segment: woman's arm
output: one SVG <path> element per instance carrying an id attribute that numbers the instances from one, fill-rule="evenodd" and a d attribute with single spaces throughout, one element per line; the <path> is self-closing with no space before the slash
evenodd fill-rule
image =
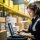
<path id="1" fill-rule="evenodd" d="M 36 26 L 36 36 L 39 40 L 40 38 L 40 22 L 39 20 Z"/>

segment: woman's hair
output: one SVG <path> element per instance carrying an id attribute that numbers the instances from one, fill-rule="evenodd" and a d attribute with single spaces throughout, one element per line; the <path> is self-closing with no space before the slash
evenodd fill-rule
<path id="1" fill-rule="evenodd" d="M 27 10 L 29 8 L 35 12 L 35 14 L 37 14 L 40 18 L 40 10 L 38 6 L 37 8 L 37 5 L 33 3 L 32 3 L 28 5 Z"/>

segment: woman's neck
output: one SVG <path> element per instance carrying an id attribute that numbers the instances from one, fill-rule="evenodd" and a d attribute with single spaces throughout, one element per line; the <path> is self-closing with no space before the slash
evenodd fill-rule
<path id="1" fill-rule="evenodd" d="M 31 18 L 34 19 L 38 16 L 36 14 L 34 17 Z"/>
<path id="2" fill-rule="evenodd" d="M 32 17 L 35 19 L 37 16 Z"/>

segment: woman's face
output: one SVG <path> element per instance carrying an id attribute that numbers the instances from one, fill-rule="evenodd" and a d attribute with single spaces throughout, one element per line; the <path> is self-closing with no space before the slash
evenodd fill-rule
<path id="1" fill-rule="evenodd" d="M 34 11 L 29 8 L 27 10 L 30 16 L 32 17 L 36 16 L 35 15 Z"/>

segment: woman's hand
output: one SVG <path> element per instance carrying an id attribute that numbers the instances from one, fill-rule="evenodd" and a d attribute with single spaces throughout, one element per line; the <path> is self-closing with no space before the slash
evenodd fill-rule
<path id="1" fill-rule="evenodd" d="M 33 35 L 30 33 L 21 32 L 20 35 L 29 37 L 30 38 L 35 39 L 34 35 Z"/>
<path id="2" fill-rule="evenodd" d="M 33 35 L 30 33 L 25 33 L 24 35 L 33 39 L 35 39 L 34 35 Z"/>

